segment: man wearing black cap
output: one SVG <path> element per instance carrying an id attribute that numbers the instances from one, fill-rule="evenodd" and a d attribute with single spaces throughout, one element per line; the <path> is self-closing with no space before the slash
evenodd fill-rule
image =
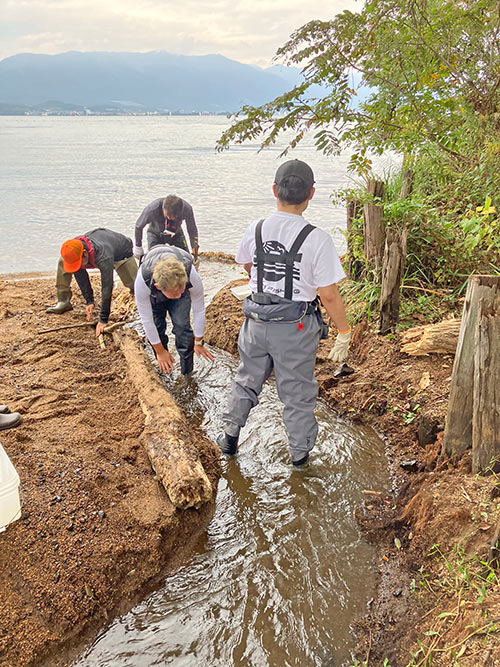
<path id="1" fill-rule="evenodd" d="M 318 343 L 325 331 L 317 300 L 318 295 L 339 331 L 330 357 L 335 363 L 346 360 L 351 333 L 344 306 L 336 284 L 345 276 L 331 237 L 327 232 L 308 224 L 302 216 L 315 192 L 313 173 L 309 165 L 299 160 L 291 160 L 281 165 L 276 173 L 272 191 L 277 201 L 277 211 L 266 219 L 253 223 L 246 232 L 236 256 L 236 262 L 244 265 L 250 276 L 251 295 L 245 300 L 243 308 L 246 318 L 239 335 L 238 344 L 240 361 L 226 410 L 223 415 L 224 431 L 216 440 L 225 455 L 235 455 L 240 430 L 245 424 L 250 411 L 258 402 L 258 396 L 264 383 L 274 370 L 279 397 L 284 404 L 283 418 L 288 432 L 292 465 L 299 466 L 306 462 L 315 443 L 318 428 L 314 413 L 317 391 L 314 369 Z"/>

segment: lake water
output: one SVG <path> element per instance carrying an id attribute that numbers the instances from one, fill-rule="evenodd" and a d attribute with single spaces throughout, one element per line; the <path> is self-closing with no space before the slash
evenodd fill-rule
<path id="1" fill-rule="evenodd" d="M 274 174 L 280 162 L 291 157 L 302 159 L 310 163 L 315 173 L 317 192 L 306 214 L 308 221 L 333 233 L 339 253 L 344 250 L 344 239 L 340 229 L 345 226 L 345 211 L 331 204 L 331 195 L 334 190 L 351 182 L 347 174 L 348 154 L 328 158 L 317 152 L 309 139 L 285 158 L 279 158 L 284 143 L 258 154 L 258 143 L 234 147 L 218 155 L 213 147 L 229 121 L 224 117 L 19 117 L 0 117 L 0 199 L 0 273 L 51 270 L 55 267 L 61 244 L 64 240 L 98 227 L 108 227 L 132 237 L 135 222 L 145 205 L 156 198 L 174 193 L 184 198 L 193 206 L 199 230 L 201 250 L 235 253 L 245 229 L 254 220 L 269 214 L 276 208 L 271 188 Z M 378 171 L 383 171 L 384 163 L 378 162 Z"/>

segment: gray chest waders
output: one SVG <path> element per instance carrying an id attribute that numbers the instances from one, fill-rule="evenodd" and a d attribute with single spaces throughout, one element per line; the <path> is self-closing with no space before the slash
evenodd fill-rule
<path id="1" fill-rule="evenodd" d="M 293 301 L 293 274 L 294 262 L 299 260 L 298 252 L 302 244 L 314 227 L 308 224 L 302 229 L 289 250 L 280 254 L 266 251 L 262 242 L 262 220 L 256 226 L 256 250 L 254 262 L 257 267 L 257 281 L 258 291 L 244 300 L 243 311 L 247 317 L 241 328 L 238 341 L 240 361 L 224 416 L 225 433 L 218 442 L 226 454 L 235 454 L 240 430 L 246 423 L 250 410 L 258 404 L 258 398 L 264 383 L 274 370 L 276 385 L 279 397 L 284 406 L 282 417 L 288 433 L 290 455 L 295 466 L 305 462 L 316 440 L 318 428 L 314 413 L 318 385 L 313 375 L 320 332 L 319 328 L 320 316 L 317 299 L 310 303 L 306 301 Z M 263 291 L 264 269 L 281 273 L 285 264 L 285 298 Z M 312 313 L 316 317 L 304 317 Z"/>

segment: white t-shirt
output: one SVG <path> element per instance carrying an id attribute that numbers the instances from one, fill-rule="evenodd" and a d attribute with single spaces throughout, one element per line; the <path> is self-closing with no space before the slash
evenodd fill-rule
<path id="1" fill-rule="evenodd" d="M 331 236 L 321 228 L 315 228 L 306 238 L 299 250 L 298 256 L 294 264 L 294 273 L 292 299 L 296 301 L 311 301 L 315 299 L 318 287 L 325 287 L 338 282 L 346 278 Z M 262 227 L 262 239 L 265 252 L 280 255 L 289 250 L 300 232 L 307 222 L 302 216 L 278 211 L 265 220 Z M 257 292 L 257 268 L 255 262 L 255 230 L 258 220 L 250 225 L 242 240 L 235 259 L 238 264 L 252 263 L 251 274 L 249 286 L 253 292 Z M 285 281 L 285 262 L 272 265 L 264 263 L 263 291 L 284 297 Z"/>

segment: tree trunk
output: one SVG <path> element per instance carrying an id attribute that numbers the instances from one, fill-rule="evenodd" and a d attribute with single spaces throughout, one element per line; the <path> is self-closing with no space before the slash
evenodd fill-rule
<path id="1" fill-rule="evenodd" d="M 494 315 L 485 314 L 485 303 L 481 300 L 479 324 L 476 333 L 474 388 L 472 432 L 472 457 L 473 473 L 478 472 L 487 468 L 492 460 L 500 460 L 500 314 L 500 310 Z M 500 290 L 497 298 L 500 303 Z"/>
<path id="2" fill-rule="evenodd" d="M 400 233 L 392 229 L 388 229 L 385 241 L 385 245 L 382 274 L 382 280 L 380 304 L 380 320 L 379 333 L 384 334 L 394 329 L 399 319 L 400 293 L 400 287 L 403 274 L 406 255 L 407 239 L 407 230 L 405 229 Z"/>
<path id="3" fill-rule="evenodd" d="M 475 383 L 484 388 L 480 390 L 486 400 L 490 390 L 486 387 L 493 387 L 493 383 L 500 377 L 500 366 L 486 368 L 480 363 L 476 366 L 476 333 L 481 314 L 481 321 L 487 314 L 498 319 L 500 312 L 500 276 L 470 276 L 464 306 L 452 377 L 450 395 L 444 437 L 444 448 L 448 455 L 460 454 L 472 447 L 472 424 L 473 420 Z M 498 405 L 490 403 L 482 405 L 485 410 L 498 410 Z M 482 373 L 484 378 L 475 378 L 477 373 Z M 478 396 L 476 407 L 480 404 Z M 492 396 L 490 400 L 499 401 Z M 491 330 L 488 325 L 488 336 Z"/>
<path id="4" fill-rule="evenodd" d="M 353 248 L 353 221 L 358 215 L 360 208 L 360 203 L 356 200 L 351 200 L 347 203 L 346 212 L 347 247 L 348 259 L 348 274 L 351 280 L 358 280 L 363 270 L 363 263 L 358 259 L 354 259 Z"/>
<path id="5" fill-rule="evenodd" d="M 377 270 L 381 267 L 385 232 L 383 220 L 383 205 L 380 203 L 370 203 L 364 205 L 363 212 L 363 223 L 364 245 L 365 255 L 370 268 Z M 367 186 L 367 192 L 375 198 L 383 200 L 385 193 L 385 185 L 383 181 L 369 180 Z"/>
<path id="6" fill-rule="evenodd" d="M 197 454 L 197 447 L 189 442 L 192 438 L 184 416 L 172 397 L 166 392 L 136 336 L 129 331 L 123 332 L 114 331 L 113 336 L 124 354 L 128 367 L 128 374 L 136 389 L 142 409 L 146 416 L 145 426 L 141 438 L 155 473 L 165 489 L 170 500 L 174 506 L 183 509 L 193 507 L 197 508 L 214 499 L 215 489 L 209 479 Z M 205 449 L 212 450 L 211 454 L 214 460 L 219 458 L 220 454 L 216 446 L 206 440 Z"/>
<path id="7" fill-rule="evenodd" d="M 431 353 L 442 354 L 455 354 L 457 346 L 461 323 L 459 318 L 446 320 L 436 324 L 416 327 L 409 329 L 401 334 L 401 351 L 411 356 L 423 356 Z"/>

